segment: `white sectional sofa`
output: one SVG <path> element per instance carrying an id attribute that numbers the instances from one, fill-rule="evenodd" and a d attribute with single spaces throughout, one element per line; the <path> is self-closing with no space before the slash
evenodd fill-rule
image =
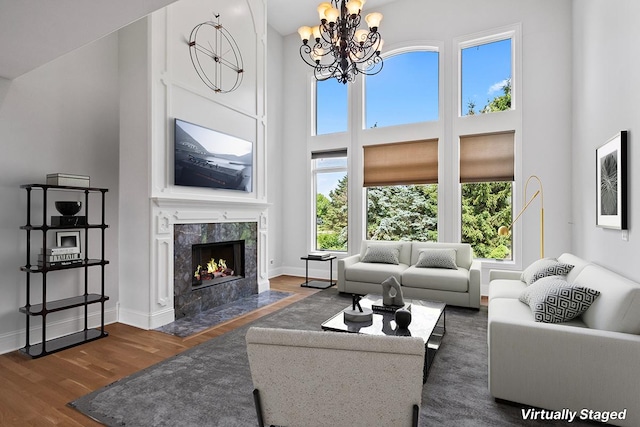
<path id="1" fill-rule="evenodd" d="M 568 283 L 600 291 L 599 295 L 588 309 L 579 317 L 564 323 L 548 323 L 536 322 L 529 306 L 518 299 L 527 285 L 521 279 L 521 272 L 494 270 L 490 271 L 489 305 L 488 310 L 489 390 L 493 397 L 549 410 L 564 410 L 576 411 L 576 421 L 582 416 L 601 417 L 590 420 L 601 421 L 607 416 L 610 424 L 629 426 L 640 426 L 640 285 L 611 271 L 570 254 L 562 254 L 557 261 L 575 266 L 564 278 Z"/>
<path id="2" fill-rule="evenodd" d="M 364 295 L 369 293 L 378 294 L 382 292 L 382 282 L 392 276 L 400 283 L 405 297 L 415 299 L 443 301 L 448 304 L 457 306 L 479 308 L 480 304 L 480 287 L 481 275 L 479 262 L 474 260 L 470 244 L 457 243 L 380 241 L 364 240 L 359 254 L 347 257 L 338 261 L 338 278 L 337 287 L 340 292 Z M 421 252 L 427 250 L 455 250 L 455 264 L 451 268 L 417 267 Z M 399 248 L 398 263 L 394 264 L 379 262 L 365 262 L 367 252 L 370 248 L 380 245 Z"/>

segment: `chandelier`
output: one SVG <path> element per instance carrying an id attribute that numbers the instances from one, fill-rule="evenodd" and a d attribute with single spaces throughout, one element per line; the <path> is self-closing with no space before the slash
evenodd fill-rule
<path id="1" fill-rule="evenodd" d="M 375 12 L 366 15 L 365 20 L 369 29 L 360 29 L 362 7 L 367 0 L 333 0 L 319 4 L 317 9 L 320 20 L 320 25 L 312 27 L 304 26 L 299 28 L 298 32 L 302 40 L 300 54 L 303 60 L 314 69 L 314 77 L 320 81 L 334 77 L 339 81 L 345 84 L 349 81 L 353 82 L 358 74 L 371 75 L 377 74 L 382 69 L 383 63 L 380 52 L 383 45 L 383 41 L 378 30 L 379 24 L 383 17 L 381 13 Z"/>

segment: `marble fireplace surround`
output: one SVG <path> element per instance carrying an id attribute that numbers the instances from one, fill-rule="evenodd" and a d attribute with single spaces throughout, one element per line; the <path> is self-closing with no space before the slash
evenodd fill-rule
<path id="1" fill-rule="evenodd" d="M 170 323 L 182 316 L 192 314 L 192 310 L 201 310 L 208 304 L 223 304 L 234 298 L 241 298 L 248 292 L 255 294 L 269 289 L 267 263 L 267 204 L 253 201 L 236 201 L 232 202 L 165 199 L 155 199 L 152 211 L 155 225 L 153 240 L 152 271 L 156 272 L 152 282 L 152 321 L 150 327 L 155 328 Z M 232 282 L 240 288 L 232 291 L 223 286 L 218 289 L 224 295 L 216 296 L 194 292 L 191 298 L 174 297 L 176 279 L 178 275 L 189 275 L 189 288 L 191 288 L 190 272 L 179 272 L 174 251 L 181 244 L 175 245 L 176 233 L 184 235 L 184 229 L 198 243 L 204 243 L 202 239 L 213 242 L 220 235 L 226 240 L 238 240 L 231 230 L 242 230 L 239 234 L 250 235 L 251 244 L 245 243 L 245 258 L 250 250 L 255 261 L 247 262 L 244 279 Z M 188 308 L 176 310 L 174 300 L 184 300 L 179 302 L 187 302 Z M 191 257 L 190 244 L 188 252 Z M 216 284 L 212 289 L 220 287 Z"/>
<path id="2" fill-rule="evenodd" d="M 257 222 L 219 222 L 215 223 L 174 224 L 174 307 L 176 320 L 183 317 L 197 315 L 203 311 L 236 301 L 245 297 L 258 293 L 257 274 Z M 203 287 L 193 288 L 193 245 L 231 242 L 244 240 L 244 272 L 243 276 L 230 281 Z"/>

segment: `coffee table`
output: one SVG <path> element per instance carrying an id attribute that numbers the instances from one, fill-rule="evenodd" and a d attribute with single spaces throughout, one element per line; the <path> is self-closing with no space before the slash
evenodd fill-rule
<path id="1" fill-rule="evenodd" d="M 427 380 L 429 369 L 446 333 L 446 316 L 445 312 L 446 304 L 442 302 L 418 300 L 414 299 L 410 300 L 405 299 L 405 304 L 411 304 L 412 320 L 408 328 L 403 330 L 398 328 L 394 319 L 394 312 L 390 311 L 374 310 L 372 321 L 363 323 L 346 321 L 344 319 L 343 310 L 330 318 L 321 325 L 323 330 L 352 333 L 359 333 L 375 335 L 400 336 L 411 336 L 423 338 L 425 345 L 425 360 L 423 374 L 423 384 Z M 360 300 L 360 305 L 364 308 L 371 308 L 375 305 L 382 306 L 382 297 L 378 295 L 368 294 Z M 352 309 L 350 305 L 344 309 Z"/>

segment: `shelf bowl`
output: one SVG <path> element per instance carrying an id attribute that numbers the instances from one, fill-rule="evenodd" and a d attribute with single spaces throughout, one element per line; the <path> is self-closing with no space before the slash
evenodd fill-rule
<path id="1" fill-rule="evenodd" d="M 64 216 L 72 216 L 76 214 L 80 211 L 82 206 L 82 202 L 76 201 L 56 201 L 55 206 L 58 212 Z"/>

